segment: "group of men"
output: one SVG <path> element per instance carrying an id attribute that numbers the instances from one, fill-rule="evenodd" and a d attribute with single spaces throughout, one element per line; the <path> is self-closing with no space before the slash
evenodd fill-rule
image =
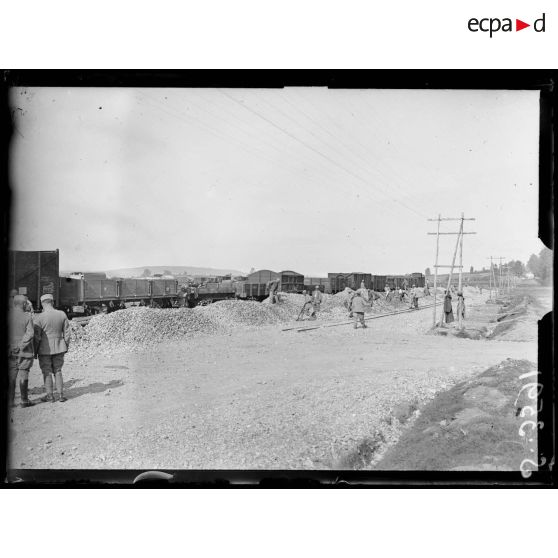
<path id="1" fill-rule="evenodd" d="M 304 297 L 304 304 L 299 317 L 306 315 L 312 319 L 316 319 L 322 303 L 323 297 L 322 293 L 318 285 L 316 285 L 314 291 L 310 294 L 307 290 L 303 290 L 302 293 Z"/>
<path id="2" fill-rule="evenodd" d="M 29 407 L 35 405 L 29 398 L 29 372 L 36 358 L 39 364 L 43 377 L 46 394 L 40 399 L 45 402 L 55 402 L 54 385 L 58 394 L 58 402 L 64 402 L 62 369 L 64 362 L 64 356 L 68 349 L 70 342 L 70 327 L 68 319 L 64 312 L 54 308 L 54 297 L 50 294 L 44 294 L 41 298 L 42 312 L 33 314 L 29 301 L 25 295 L 19 294 L 15 291 L 10 294 L 9 313 L 9 328 L 8 351 L 9 373 L 9 404 L 13 407 L 15 400 L 15 389 L 17 380 L 19 380 L 21 407 Z"/>
<path id="3" fill-rule="evenodd" d="M 386 301 L 393 300 L 394 296 L 397 296 L 400 302 L 404 302 L 405 298 L 407 297 L 411 304 L 411 308 L 418 308 L 419 288 L 414 284 L 408 292 L 406 288 L 399 287 L 399 290 L 393 289 L 393 290 L 386 284 L 385 289 L 386 296 L 385 294 Z M 424 285 L 423 292 L 424 296 L 429 296 L 430 293 L 428 285 Z"/>

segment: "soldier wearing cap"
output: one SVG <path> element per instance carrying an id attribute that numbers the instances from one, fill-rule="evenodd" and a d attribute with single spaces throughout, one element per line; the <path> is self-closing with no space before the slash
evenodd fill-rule
<path id="1" fill-rule="evenodd" d="M 67 401 L 63 394 L 63 382 L 62 369 L 64 362 L 64 355 L 68 349 L 70 341 L 70 327 L 68 319 L 65 313 L 54 308 L 53 304 L 54 300 L 52 294 L 45 294 L 40 299 L 44 311 L 34 316 L 35 332 L 35 351 L 38 356 L 40 367 L 43 375 L 46 394 L 41 400 L 54 402 L 53 383 L 53 375 L 59 397 L 59 402 Z"/>
<path id="2" fill-rule="evenodd" d="M 16 289 L 12 289 L 10 292 L 9 296 L 8 309 L 11 309 L 13 306 L 14 297 L 18 295 L 18 291 Z"/>
<path id="3" fill-rule="evenodd" d="M 358 326 L 359 320 L 363 328 L 368 328 L 364 321 L 364 315 L 366 304 L 366 302 L 362 296 L 360 290 L 357 290 L 352 301 L 352 305 L 351 309 L 354 316 L 354 322 L 353 326 L 355 330 Z"/>
<path id="4" fill-rule="evenodd" d="M 13 300 L 13 305 L 9 310 L 9 353 L 8 357 L 9 367 L 9 396 L 10 404 L 13 405 L 15 397 L 15 387 L 17 379 L 19 379 L 20 394 L 21 400 L 21 407 L 29 407 L 34 405 L 28 398 L 28 383 L 29 371 L 32 366 L 34 353 L 33 346 L 34 330 L 31 315 L 24 310 L 26 299 L 24 295 L 15 294 Z"/>
<path id="5" fill-rule="evenodd" d="M 321 304 L 323 299 L 323 296 L 321 291 L 318 285 L 316 285 L 312 295 L 314 309 L 316 313 L 320 311 Z"/>

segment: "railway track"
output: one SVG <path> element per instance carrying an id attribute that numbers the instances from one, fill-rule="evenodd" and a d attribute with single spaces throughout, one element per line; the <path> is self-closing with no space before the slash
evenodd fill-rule
<path id="1" fill-rule="evenodd" d="M 78 317 L 72 318 L 72 321 L 79 324 L 83 326 L 87 325 L 93 316 L 85 316 L 81 317 Z"/>
<path id="2" fill-rule="evenodd" d="M 353 324 L 355 320 L 347 320 L 349 321 L 338 322 L 330 324 L 323 324 L 312 326 L 304 326 L 285 328 L 280 331 L 295 331 L 300 332 L 313 330 L 330 327 Z M 364 318 L 365 321 L 367 321 L 400 314 L 415 312 L 434 307 L 434 303 L 417 308 L 409 309 L 381 314 Z M 444 302 L 440 302 L 435 305 L 440 307 Z"/>

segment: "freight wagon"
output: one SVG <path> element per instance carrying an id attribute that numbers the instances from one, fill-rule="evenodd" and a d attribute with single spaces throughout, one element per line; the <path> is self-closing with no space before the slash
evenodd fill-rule
<path id="1" fill-rule="evenodd" d="M 59 250 L 51 251 L 9 251 L 8 272 L 8 290 L 17 290 L 19 294 L 26 295 L 33 305 L 33 309 L 40 309 L 40 297 L 45 294 L 52 294 L 57 307 L 59 303 Z"/>
<path id="2" fill-rule="evenodd" d="M 304 289 L 309 292 L 314 291 L 317 285 L 322 293 L 331 293 L 330 282 L 329 278 L 314 277 L 310 277 L 304 276 Z"/>
<path id="3" fill-rule="evenodd" d="M 197 303 L 205 303 L 205 304 L 220 300 L 232 299 L 236 297 L 236 292 L 235 283 L 231 280 L 218 281 L 209 282 L 201 286 L 196 289 L 197 293 L 196 294 Z M 195 301 L 190 300 L 190 305 Z"/>
<path id="4" fill-rule="evenodd" d="M 354 290 L 361 288 L 363 282 L 364 284 L 364 288 L 368 289 L 372 289 L 372 275 L 368 273 L 353 272 L 346 275 L 346 286 Z"/>
<path id="5" fill-rule="evenodd" d="M 424 287 L 425 285 L 425 276 L 421 273 L 411 273 L 411 288 L 413 284 L 417 287 Z"/>
<path id="6" fill-rule="evenodd" d="M 409 275 L 397 275 L 387 276 L 386 282 L 390 287 L 392 289 L 410 289 L 413 285 L 417 287 L 425 287 L 425 276 L 421 273 L 416 273 Z"/>
<path id="7" fill-rule="evenodd" d="M 282 271 L 278 273 L 270 270 L 260 270 L 248 275 L 245 281 L 235 283 L 235 297 L 243 299 L 250 299 L 262 301 L 269 296 L 269 290 L 268 285 L 270 281 L 279 281 L 279 291 L 287 293 L 301 293 L 305 288 L 304 279 L 304 275 L 290 270 Z"/>
<path id="8" fill-rule="evenodd" d="M 270 281 L 274 281 L 279 279 L 279 273 L 269 270 L 258 270 L 248 275 L 244 281 L 235 283 L 235 294 L 236 298 L 258 300 L 264 300 L 269 294 L 269 290 L 267 286 Z"/>
<path id="9" fill-rule="evenodd" d="M 386 284 L 387 280 L 387 276 L 383 275 L 373 275 L 372 278 L 372 290 L 379 292 L 383 292 L 385 289 Z"/>
<path id="10" fill-rule="evenodd" d="M 373 289 L 373 277 L 371 273 L 352 272 L 350 273 L 328 273 L 328 277 L 330 285 L 330 292 L 333 294 L 341 292 L 347 288 L 354 290 L 361 288 L 362 281 L 366 289 Z"/>
<path id="11" fill-rule="evenodd" d="M 344 290 L 346 286 L 346 274 L 342 273 L 328 273 L 328 277 L 330 288 L 330 293 L 335 294 Z"/>
<path id="12" fill-rule="evenodd" d="M 289 270 L 279 272 L 279 279 L 280 283 L 279 290 L 286 293 L 301 293 L 304 289 L 304 275 Z"/>
<path id="13" fill-rule="evenodd" d="M 259 270 L 243 278 L 226 279 L 224 275 L 221 281 L 208 277 L 197 277 L 204 282 L 200 285 L 193 286 L 186 276 L 187 283 L 167 277 L 135 278 L 107 278 L 105 273 L 82 273 L 61 277 L 59 273 L 59 251 L 33 251 L 35 252 L 9 251 L 8 287 L 27 295 L 35 309 L 40 309 L 40 296 L 47 293 L 53 295 L 56 306 L 62 308 L 71 316 L 121 308 L 130 304 L 149 304 L 166 307 L 173 306 L 187 306 L 227 299 L 249 299 L 262 301 L 269 296 L 269 281 L 279 281 L 279 291 L 290 293 L 300 293 L 304 290 L 312 290 L 317 286 L 324 292 L 335 294 L 348 287 L 357 290 L 363 281 L 365 288 L 382 291 L 386 284 L 393 288 L 417 286 L 424 287 L 425 277 L 420 273 L 388 276 L 357 272 L 347 273 L 328 273 L 328 278 L 308 277 L 291 270 L 285 270 L 278 273 L 270 270 Z"/>

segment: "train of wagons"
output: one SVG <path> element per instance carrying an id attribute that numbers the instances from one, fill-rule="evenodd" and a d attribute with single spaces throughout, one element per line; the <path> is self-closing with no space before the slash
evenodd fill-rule
<path id="1" fill-rule="evenodd" d="M 391 289 L 425 286 L 425 276 L 421 273 L 413 273 L 406 275 L 375 275 L 368 273 L 328 273 L 328 277 L 311 277 L 289 270 L 277 272 L 269 270 L 258 270 L 245 277 L 232 279 L 206 278 L 196 283 L 161 277 L 137 278 L 109 278 L 103 273 L 80 273 L 61 275 L 59 271 L 59 250 L 47 251 L 10 251 L 8 268 L 9 274 L 8 287 L 27 296 L 35 309 L 40 309 L 40 297 L 45 293 L 53 294 L 56 307 L 63 309 L 72 317 L 110 311 L 134 305 L 142 305 L 160 307 L 189 307 L 227 299 L 264 300 L 269 294 L 268 284 L 272 281 L 279 281 L 279 292 L 300 293 L 318 288 L 325 293 L 335 294 L 349 288 L 356 290 L 363 285 L 368 290 L 385 291 L 386 284 Z"/>

